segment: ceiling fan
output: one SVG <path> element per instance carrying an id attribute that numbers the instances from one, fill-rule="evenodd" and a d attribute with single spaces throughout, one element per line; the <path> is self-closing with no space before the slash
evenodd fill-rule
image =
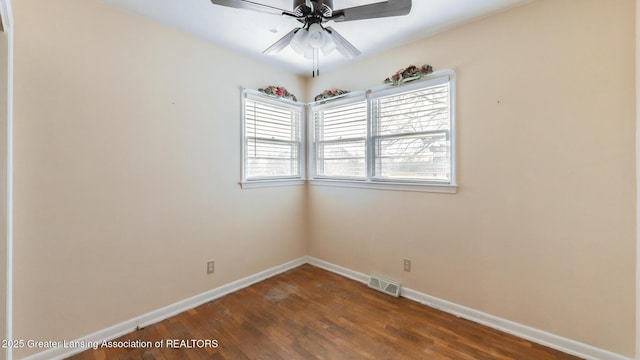
<path id="1" fill-rule="evenodd" d="M 264 51 L 265 54 L 276 54 L 290 44 L 293 50 L 309 59 L 313 59 L 314 65 L 313 76 L 319 75 L 318 63 L 320 52 L 327 55 L 336 50 L 345 57 L 350 58 L 360 55 L 360 51 L 330 26 L 322 25 L 330 21 L 339 22 L 406 15 L 410 12 L 412 5 L 412 0 L 391 0 L 353 7 L 335 10 L 333 6 L 333 0 L 293 0 L 293 10 L 286 10 L 252 1 L 242 0 L 211 0 L 212 4 L 235 8 L 251 10 L 294 18 L 302 24 L 300 28 L 295 28 Z"/>

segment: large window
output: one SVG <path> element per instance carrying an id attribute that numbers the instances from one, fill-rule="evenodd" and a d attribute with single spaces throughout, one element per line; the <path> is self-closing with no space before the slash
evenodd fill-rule
<path id="1" fill-rule="evenodd" d="M 399 87 L 385 87 L 310 107 L 313 118 L 312 172 L 311 176 L 316 184 L 326 184 L 350 186 L 450 192 L 455 192 L 453 92 L 453 72 L 444 72 Z"/>
<path id="2" fill-rule="evenodd" d="M 373 127 L 372 135 L 374 166 L 374 177 L 382 179 L 406 179 L 449 183 L 451 179 L 451 123 L 449 82 L 439 84 L 432 84 L 412 90 L 393 93 L 372 98 L 372 112 L 371 116 Z"/>
<path id="3" fill-rule="evenodd" d="M 242 187 L 301 184 L 308 178 L 311 184 L 385 189 L 452 193 L 456 191 L 455 169 L 454 98 L 455 91 L 454 72 L 442 71 L 400 86 L 381 86 L 372 90 L 353 92 L 341 98 L 307 105 L 272 97 L 250 90 L 243 90 Z"/>
<path id="4" fill-rule="evenodd" d="M 303 106 L 282 100 L 273 99 L 261 94 L 245 90 L 243 94 L 243 187 L 251 183 L 273 181 L 302 180 L 303 158 L 302 133 Z"/>

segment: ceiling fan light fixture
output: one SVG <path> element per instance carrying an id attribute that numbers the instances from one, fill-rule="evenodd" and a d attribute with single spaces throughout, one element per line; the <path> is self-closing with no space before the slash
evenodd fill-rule
<path id="1" fill-rule="evenodd" d="M 321 49 L 323 55 L 326 56 L 332 53 L 336 48 L 336 44 L 329 33 L 325 33 L 325 42 Z"/>
<path id="2" fill-rule="evenodd" d="M 295 34 L 291 40 L 290 45 L 293 50 L 299 54 L 303 55 L 309 43 L 309 32 L 304 28 L 300 28 Z"/>
<path id="3" fill-rule="evenodd" d="M 312 48 L 317 49 L 321 48 L 325 45 L 326 39 L 326 34 L 324 29 L 318 24 L 314 23 L 309 26 L 308 35 L 309 40 L 309 44 Z"/>
<path id="4" fill-rule="evenodd" d="M 300 28 L 294 28 L 263 52 L 265 54 L 273 54 L 279 52 L 289 44 L 295 52 L 313 61 L 313 76 L 319 75 L 319 59 L 320 53 L 326 56 L 336 50 L 342 55 L 348 58 L 352 58 L 362 53 L 330 26 L 322 27 L 325 23 L 330 21 L 341 22 L 390 17 L 406 15 L 410 13 L 412 6 L 412 0 L 389 0 L 383 1 L 377 0 L 373 3 L 344 8 L 334 11 L 333 0 L 293 0 L 293 10 L 282 9 L 276 6 L 258 3 L 254 0 L 210 0 L 214 5 L 240 9 L 244 9 L 285 16 L 293 18 L 304 25 Z"/>

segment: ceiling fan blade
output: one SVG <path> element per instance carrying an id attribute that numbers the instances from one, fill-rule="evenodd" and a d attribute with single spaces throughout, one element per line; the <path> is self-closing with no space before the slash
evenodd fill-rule
<path id="1" fill-rule="evenodd" d="M 326 27 L 327 32 L 332 38 L 336 45 L 336 49 L 344 56 L 348 58 L 352 58 L 357 56 L 361 54 L 359 50 L 343 37 L 335 30 L 331 27 Z"/>
<path id="2" fill-rule="evenodd" d="M 288 15 L 292 16 L 297 17 L 293 12 L 275 7 L 258 3 L 252 1 L 240 0 L 211 0 L 212 4 L 219 5 L 234 8 L 250 10 L 278 15 Z"/>
<path id="3" fill-rule="evenodd" d="M 287 46 L 288 46 L 296 32 L 300 30 L 302 28 L 295 28 L 272 45 L 270 47 L 263 51 L 263 53 L 269 55 L 274 54 L 279 52 Z"/>
<path id="4" fill-rule="evenodd" d="M 337 22 L 348 21 L 361 20 L 365 19 L 386 17 L 406 15 L 411 11 L 412 5 L 412 0 L 388 0 L 388 1 L 377 3 L 338 10 L 333 12 L 333 16 L 329 19 Z"/>

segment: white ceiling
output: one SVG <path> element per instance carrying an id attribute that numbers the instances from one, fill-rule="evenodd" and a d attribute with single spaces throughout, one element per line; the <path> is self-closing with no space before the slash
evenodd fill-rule
<path id="1" fill-rule="evenodd" d="M 103 2 L 208 40 L 219 45 L 242 53 L 299 74 L 311 74 L 312 61 L 296 53 L 289 47 L 275 55 L 263 55 L 262 51 L 300 24 L 295 19 L 257 12 L 214 5 L 208 0 L 100 0 Z M 351 60 L 344 58 L 337 52 L 320 57 L 320 71 L 327 71 L 411 41 L 419 39 L 467 22 L 526 3 L 533 0 L 418 0 L 413 2 L 411 13 L 406 16 L 335 23 L 330 21 L 327 25 L 331 26 L 361 51 L 361 55 Z M 335 10 L 360 5 L 380 2 L 380 0 L 334 0 Z M 251 0 L 288 10 L 292 8 L 293 0 Z"/>

